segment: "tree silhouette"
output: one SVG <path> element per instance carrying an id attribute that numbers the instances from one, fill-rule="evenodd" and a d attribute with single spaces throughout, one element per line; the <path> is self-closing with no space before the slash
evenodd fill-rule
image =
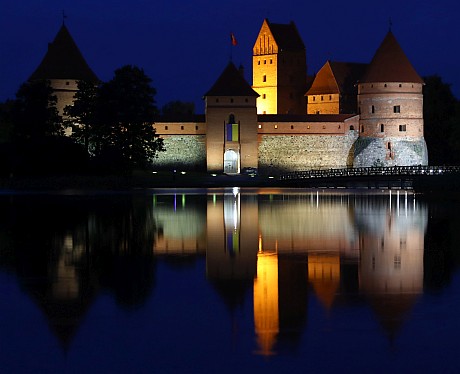
<path id="1" fill-rule="evenodd" d="M 49 136 L 59 136 L 64 135 L 64 130 L 62 120 L 56 107 L 57 99 L 50 85 L 49 81 L 43 80 L 37 81 L 29 81 L 21 85 L 16 95 L 16 99 L 12 108 L 11 119 L 13 124 L 15 137 L 19 139 L 37 139 Z"/>

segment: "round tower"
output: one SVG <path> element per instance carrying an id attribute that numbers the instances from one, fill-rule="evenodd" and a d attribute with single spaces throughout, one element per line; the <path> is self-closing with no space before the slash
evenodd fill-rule
<path id="1" fill-rule="evenodd" d="M 389 166 L 428 165 L 428 155 L 423 133 L 423 99 L 422 88 L 424 83 L 411 64 L 391 31 L 389 31 L 373 58 L 363 78 L 358 84 L 359 132 L 359 138 L 355 144 L 354 167 Z"/>

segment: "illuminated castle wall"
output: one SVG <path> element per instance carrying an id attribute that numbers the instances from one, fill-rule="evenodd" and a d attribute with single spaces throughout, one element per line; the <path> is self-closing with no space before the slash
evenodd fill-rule
<path id="1" fill-rule="evenodd" d="M 370 64 L 327 62 L 315 78 L 307 77 L 306 48 L 294 24 L 274 24 L 265 19 L 253 47 L 253 86 L 249 85 L 240 69 L 230 62 L 211 88 L 205 94 L 205 115 L 196 116 L 193 120 L 170 122 L 159 120 L 154 124 L 158 135 L 164 139 L 166 151 L 159 154 L 153 165 L 157 169 L 199 170 L 216 173 L 238 174 L 249 168 L 256 168 L 264 174 L 310 169 L 407 165 L 426 165 L 429 161 L 423 133 L 423 111 L 422 80 L 415 71 L 391 32 L 387 34 Z M 30 79 L 49 79 L 58 96 L 60 110 L 74 96 L 77 80 L 82 79 L 96 82 L 97 78 L 87 65 L 64 24 L 40 65 Z M 70 56 L 67 62 L 62 62 L 61 55 Z"/>

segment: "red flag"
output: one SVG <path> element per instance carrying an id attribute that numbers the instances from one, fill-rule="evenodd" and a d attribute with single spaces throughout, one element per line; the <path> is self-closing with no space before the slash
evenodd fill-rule
<path id="1" fill-rule="evenodd" d="M 237 41 L 233 33 L 230 34 L 231 39 L 231 43 L 234 47 L 235 46 L 237 45 Z"/>

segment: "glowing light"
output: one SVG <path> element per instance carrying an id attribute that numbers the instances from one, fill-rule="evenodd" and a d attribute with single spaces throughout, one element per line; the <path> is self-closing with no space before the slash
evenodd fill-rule
<path id="1" fill-rule="evenodd" d="M 184 175 L 187 173 L 184 171 L 182 171 L 181 174 Z"/>
<path id="2" fill-rule="evenodd" d="M 239 194 L 239 187 L 233 187 L 232 192 L 235 197 Z"/>

